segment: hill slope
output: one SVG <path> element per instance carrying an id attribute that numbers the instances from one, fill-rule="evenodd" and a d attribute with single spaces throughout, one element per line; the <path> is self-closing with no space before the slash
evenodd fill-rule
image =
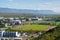
<path id="1" fill-rule="evenodd" d="M 23 9 L 16 9 L 4 8 L 0 8 L 0 13 L 19 13 L 17 14 L 23 13 L 27 13 L 38 14 L 54 14 L 55 12 L 51 10 L 35 10 Z"/>

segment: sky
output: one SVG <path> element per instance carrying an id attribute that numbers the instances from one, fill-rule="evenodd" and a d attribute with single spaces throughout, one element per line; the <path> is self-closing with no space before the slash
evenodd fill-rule
<path id="1" fill-rule="evenodd" d="M 40 10 L 52 10 L 56 12 L 60 12 L 60 0 L 0 0 L 0 8 L 6 8 L 19 9 L 27 9 Z"/>

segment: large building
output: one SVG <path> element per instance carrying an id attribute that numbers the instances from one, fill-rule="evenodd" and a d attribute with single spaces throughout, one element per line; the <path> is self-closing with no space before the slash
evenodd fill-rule
<path id="1" fill-rule="evenodd" d="M 0 40 L 22 40 L 21 36 L 20 38 L 20 33 L 16 32 L 12 32 L 0 31 Z"/>

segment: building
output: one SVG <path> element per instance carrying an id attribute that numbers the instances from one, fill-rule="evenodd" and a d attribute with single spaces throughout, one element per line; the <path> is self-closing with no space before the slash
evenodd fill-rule
<path id="1" fill-rule="evenodd" d="M 20 18 L 21 22 L 25 22 L 26 20 L 26 18 L 22 17 Z"/>
<path id="2" fill-rule="evenodd" d="M 0 19 L 3 19 L 5 17 L 0 17 Z"/>
<path id="3" fill-rule="evenodd" d="M 0 40 L 22 40 L 21 36 L 20 38 L 20 33 L 16 32 L 12 32 L 0 31 Z"/>
<path id="4" fill-rule="evenodd" d="M 31 18 L 32 21 L 42 21 L 44 19 L 40 18 Z"/>
<path id="5" fill-rule="evenodd" d="M 19 20 L 13 20 L 12 23 L 13 25 L 17 25 L 21 24 L 21 21 Z"/>
<path id="6" fill-rule="evenodd" d="M 5 23 L 4 26 L 7 27 L 11 27 L 11 24 L 9 23 Z"/>

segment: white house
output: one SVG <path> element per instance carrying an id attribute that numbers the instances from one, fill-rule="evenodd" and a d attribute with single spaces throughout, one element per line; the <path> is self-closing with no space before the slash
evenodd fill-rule
<path id="1" fill-rule="evenodd" d="M 0 19 L 3 19 L 5 17 L 0 17 Z"/>
<path id="2" fill-rule="evenodd" d="M 13 24 L 21 24 L 21 21 L 19 20 L 13 20 Z"/>
<path id="3" fill-rule="evenodd" d="M 17 17 L 13 19 L 17 20 L 20 18 Z"/>
<path id="4" fill-rule="evenodd" d="M 13 21 L 15 19 L 13 18 L 9 18 L 9 20 Z"/>
<path id="5" fill-rule="evenodd" d="M 30 22 L 31 20 L 31 18 L 27 18 L 29 19 Z"/>
<path id="6" fill-rule="evenodd" d="M 44 20 L 42 18 L 38 18 L 38 21 Z"/>
<path id="7" fill-rule="evenodd" d="M 11 27 L 10 23 L 5 23 L 4 26 L 7 27 Z"/>
<path id="8" fill-rule="evenodd" d="M 8 19 L 13 20 L 15 18 L 10 18 Z"/>

